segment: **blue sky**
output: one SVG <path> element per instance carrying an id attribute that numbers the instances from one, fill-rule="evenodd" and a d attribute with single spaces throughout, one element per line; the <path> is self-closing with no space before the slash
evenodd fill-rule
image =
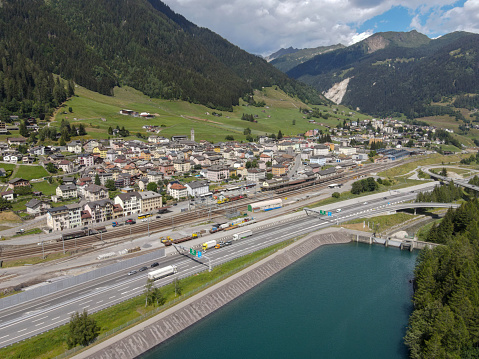
<path id="1" fill-rule="evenodd" d="M 289 47 L 302 48 L 322 46 L 340 43 L 348 45 L 361 40 L 377 32 L 392 31 L 407 31 L 416 30 L 432 38 L 459 30 L 479 33 L 479 0 L 462 0 L 458 1 L 448 0 L 369 0 L 162 0 L 174 10 L 199 26 L 208 28 L 249 52 L 261 55 L 267 55 L 280 49 Z"/>

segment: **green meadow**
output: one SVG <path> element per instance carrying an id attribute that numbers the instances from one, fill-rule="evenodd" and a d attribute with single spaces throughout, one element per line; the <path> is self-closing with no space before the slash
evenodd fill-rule
<path id="1" fill-rule="evenodd" d="M 308 119 L 300 112 L 300 108 L 312 108 L 297 99 L 291 98 L 281 91 L 273 88 L 267 88 L 255 92 L 255 101 L 265 101 L 266 107 L 248 106 L 243 102 L 231 112 L 217 111 L 204 106 L 181 101 L 174 101 L 149 98 L 138 91 L 127 87 L 115 87 L 114 96 L 105 96 L 85 89 L 77 86 L 75 96 L 66 102 L 62 108 L 56 113 L 53 120 L 58 124 L 65 119 L 76 125 L 83 122 L 88 134 L 85 138 L 105 139 L 109 137 L 108 128 L 124 127 L 130 131 L 130 138 L 135 138 L 137 133 L 147 135 L 147 131 L 141 127 L 147 125 L 161 126 L 161 136 L 169 137 L 173 135 L 190 135 L 190 130 L 195 129 L 195 140 L 207 140 L 213 142 L 224 141 L 226 136 L 233 136 L 235 140 L 245 140 L 244 129 L 250 128 L 253 136 L 277 133 L 280 129 L 283 134 L 293 136 L 316 128 L 326 130 L 325 125 L 335 126 L 344 119 L 369 118 L 360 114 L 349 115 L 350 110 L 341 106 L 314 106 L 323 111 L 327 110 L 331 117 L 327 119 L 315 119 L 317 123 L 309 123 Z M 144 119 L 119 114 L 121 109 L 127 109 L 139 112 L 148 112 L 157 116 L 153 119 Z M 242 113 L 255 115 L 256 123 L 241 120 Z M 338 108 L 337 113 L 333 113 L 332 108 Z M 213 116 L 214 111 L 222 116 Z M 68 112 L 71 106 L 72 112 Z"/>

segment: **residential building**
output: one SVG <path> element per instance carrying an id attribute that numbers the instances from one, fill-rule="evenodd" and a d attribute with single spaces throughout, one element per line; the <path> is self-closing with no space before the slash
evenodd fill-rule
<path id="1" fill-rule="evenodd" d="M 74 228 L 79 228 L 83 225 L 81 215 L 82 211 L 82 207 L 83 206 L 78 203 L 73 203 L 71 204 L 67 204 L 66 207 L 68 208 L 69 214 L 69 228 L 73 229 Z"/>
<path id="2" fill-rule="evenodd" d="M 213 166 L 209 168 L 208 168 L 206 176 L 208 180 L 216 182 L 225 180 L 225 179 L 229 178 L 229 170 L 227 167 L 219 166 Z"/>
<path id="3" fill-rule="evenodd" d="M 56 194 L 57 196 L 63 198 L 61 199 L 77 198 L 78 194 L 76 185 L 72 184 L 65 184 L 58 186 L 56 189 Z"/>
<path id="4" fill-rule="evenodd" d="M 282 165 L 277 164 L 272 166 L 272 172 L 273 176 L 281 176 L 285 174 L 286 174 L 286 167 Z"/>
<path id="5" fill-rule="evenodd" d="M 3 199 L 10 201 L 13 201 L 15 198 L 15 194 L 13 190 L 6 190 L 8 191 L 1 192 L 0 195 Z"/>
<path id="6" fill-rule="evenodd" d="M 163 174 L 161 172 L 153 171 L 148 171 L 147 174 L 148 181 L 149 183 L 152 182 L 156 183 L 163 178 Z"/>
<path id="7" fill-rule="evenodd" d="M 197 197 L 201 195 L 205 194 L 209 192 L 209 186 L 207 182 L 208 181 L 194 181 L 190 182 L 185 185 L 187 189 L 188 193 L 189 196 L 193 197 Z"/>
<path id="8" fill-rule="evenodd" d="M 108 197 L 108 191 L 105 187 L 93 184 L 91 184 L 86 186 L 83 190 L 83 195 L 85 200 L 90 201 L 95 201 L 103 199 Z"/>
<path id="9" fill-rule="evenodd" d="M 58 168 L 62 170 L 66 173 L 68 173 L 73 172 L 74 168 L 74 167 L 73 163 L 67 160 L 63 160 L 58 163 Z"/>
<path id="10" fill-rule="evenodd" d="M 323 166 L 325 165 L 327 161 L 327 157 L 319 155 L 317 156 L 312 156 L 310 159 L 310 163 L 313 164 L 317 164 L 321 166 Z"/>
<path id="11" fill-rule="evenodd" d="M 141 213 L 149 212 L 153 211 L 162 207 L 162 197 L 159 193 L 151 191 L 144 191 L 138 193 L 140 197 L 140 208 Z"/>
<path id="12" fill-rule="evenodd" d="M 54 231 L 62 231 L 70 228 L 69 225 L 69 209 L 65 206 L 58 206 L 60 207 L 51 208 L 47 210 L 47 226 L 51 228 Z"/>
<path id="13" fill-rule="evenodd" d="M 141 209 L 141 204 L 140 202 L 141 198 L 138 192 L 130 192 L 126 193 L 121 193 L 117 195 L 114 199 L 114 205 L 120 205 L 123 210 L 123 215 L 127 216 L 133 214 L 139 213 Z"/>
<path id="14" fill-rule="evenodd" d="M 256 168 L 252 168 L 247 170 L 246 180 L 248 181 L 255 182 L 259 182 L 259 181 L 264 179 L 265 177 L 265 172 L 257 169 Z"/>
<path id="15" fill-rule="evenodd" d="M 78 160 L 79 164 L 86 167 L 90 167 L 94 165 L 94 156 L 93 156 L 90 154 L 82 154 L 78 156 Z"/>
<path id="16" fill-rule="evenodd" d="M 184 186 L 178 183 L 175 183 L 171 185 L 169 189 L 170 195 L 174 198 L 178 200 L 181 198 L 185 198 L 188 196 L 188 192 L 187 187 Z"/>
<path id="17" fill-rule="evenodd" d="M 30 182 L 27 180 L 20 178 L 14 178 L 8 182 L 8 186 L 10 189 L 14 189 L 19 187 L 23 187 L 30 186 Z"/>
<path id="18" fill-rule="evenodd" d="M 30 201 L 26 203 L 26 207 L 27 213 L 33 215 L 37 215 L 45 213 L 47 209 L 51 208 L 51 206 L 49 202 L 36 199 L 31 199 Z"/>
<path id="19" fill-rule="evenodd" d="M 319 145 L 314 146 L 313 151 L 313 155 L 316 156 L 327 156 L 329 152 L 330 148 L 329 146 L 319 144 Z"/>
<path id="20" fill-rule="evenodd" d="M 174 161 L 173 165 L 176 173 L 182 173 L 189 172 L 191 167 L 191 165 L 189 161 Z"/>
<path id="21" fill-rule="evenodd" d="M 113 202 L 109 199 L 100 199 L 100 200 L 88 202 L 83 208 L 91 215 L 91 223 L 98 223 L 108 221 L 112 219 L 113 215 Z"/>
<path id="22" fill-rule="evenodd" d="M 340 147 L 339 149 L 339 153 L 344 155 L 348 156 L 352 155 L 356 153 L 356 148 L 354 147 Z"/>
<path id="23" fill-rule="evenodd" d="M 69 152 L 76 153 L 81 153 L 82 151 L 83 150 L 81 141 L 77 140 L 74 140 L 67 144 L 67 149 Z"/>

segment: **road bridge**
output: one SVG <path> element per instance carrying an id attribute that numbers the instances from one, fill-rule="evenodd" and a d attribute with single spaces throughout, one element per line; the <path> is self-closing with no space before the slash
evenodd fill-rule
<path id="1" fill-rule="evenodd" d="M 477 191 L 479 192 L 479 186 L 473 185 L 466 182 L 468 181 L 462 180 L 456 180 L 455 182 L 452 178 L 440 175 L 430 171 L 428 168 L 421 168 L 423 171 L 431 177 L 438 180 L 446 182 L 454 181 L 455 186 L 456 185 L 460 186 Z"/>

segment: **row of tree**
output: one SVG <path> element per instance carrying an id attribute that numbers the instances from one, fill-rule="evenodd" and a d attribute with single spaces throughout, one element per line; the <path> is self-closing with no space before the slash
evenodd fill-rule
<path id="1" fill-rule="evenodd" d="M 353 182 L 351 190 L 352 195 L 353 194 L 359 194 L 365 192 L 372 192 L 378 189 L 379 185 L 372 176 L 364 179 Z"/>
<path id="2" fill-rule="evenodd" d="M 437 186 L 430 192 L 419 192 L 416 199 L 416 202 L 429 202 L 450 203 L 457 200 L 461 198 L 463 194 L 463 192 L 461 188 L 455 185 L 453 181 L 450 181 L 447 185 Z"/>

